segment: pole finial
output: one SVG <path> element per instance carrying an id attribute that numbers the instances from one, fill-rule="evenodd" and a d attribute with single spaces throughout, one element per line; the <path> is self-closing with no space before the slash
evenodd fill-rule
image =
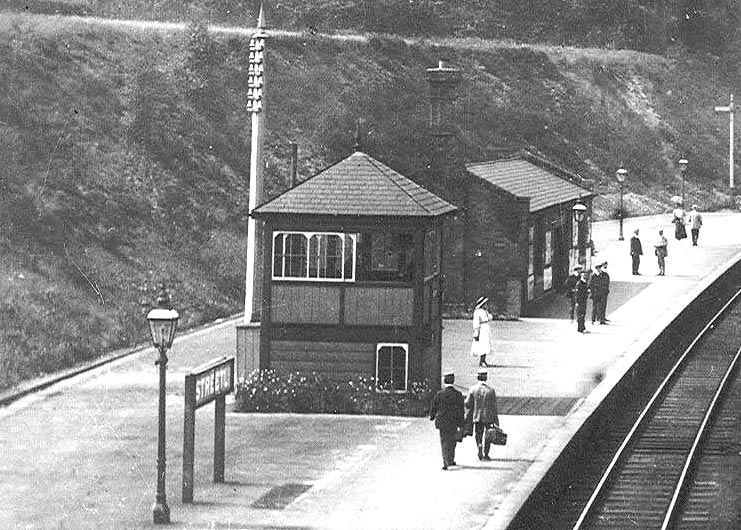
<path id="1" fill-rule="evenodd" d="M 265 25 L 264 8 L 263 4 L 261 1 L 260 7 L 257 24 L 257 30 L 261 30 L 265 29 Z"/>

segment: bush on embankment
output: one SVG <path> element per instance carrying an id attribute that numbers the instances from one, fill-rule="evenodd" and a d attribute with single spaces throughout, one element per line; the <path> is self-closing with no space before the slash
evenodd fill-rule
<path id="1" fill-rule="evenodd" d="M 414 382 L 406 392 L 393 392 L 377 391 L 374 379 L 360 377 L 341 383 L 333 381 L 325 375 L 314 372 L 302 372 L 271 369 L 253 372 L 247 380 L 237 386 L 236 397 L 236 408 L 237 412 L 288 413 L 313 413 L 387 415 L 420 417 L 428 415 L 430 402 L 433 394 L 428 382 Z"/>

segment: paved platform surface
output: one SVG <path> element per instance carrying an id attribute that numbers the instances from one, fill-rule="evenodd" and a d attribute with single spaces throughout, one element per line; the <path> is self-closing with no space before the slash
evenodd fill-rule
<path id="1" fill-rule="evenodd" d="M 227 414 L 226 484 L 212 484 L 213 406 L 197 411 L 195 504 L 181 503 L 183 397 L 184 377 L 195 365 L 235 351 L 234 322 L 225 322 L 176 339 L 168 368 L 167 491 L 174 529 L 300 529 L 456 530 L 503 529 L 578 426 L 648 343 L 714 275 L 741 257 L 741 214 L 706 214 L 698 248 L 673 239 L 668 215 L 625 220 L 625 241 L 617 242 L 617 222 L 594 223 L 594 237 L 599 257 L 608 261 L 613 287 L 608 306 L 609 326 L 588 326 L 591 334 L 577 334 L 576 325 L 563 318 L 534 318 L 494 323 L 490 378 L 500 397 L 502 427 L 509 433 L 509 445 L 492 450 L 493 461 L 479 463 L 471 437 L 458 446 L 457 467 L 442 472 L 438 436 L 431 422 L 424 418 L 274 414 Z M 156 485 L 157 377 L 153 350 L 146 349 L 28 396 L 0 410 L 0 526 L 5 529 L 136 529 L 153 527 L 151 511 Z M 469 355 L 470 322 L 450 320 L 444 323 L 444 365 L 458 373 L 457 383 L 464 389 L 474 382 L 477 360 Z M 659 228 L 664 228 L 670 243 L 666 277 L 658 277 L 652 246 Z M 635 227 L 640 228 L 645 253 L 640 276 L 631 276 L 628 239 Z"/>

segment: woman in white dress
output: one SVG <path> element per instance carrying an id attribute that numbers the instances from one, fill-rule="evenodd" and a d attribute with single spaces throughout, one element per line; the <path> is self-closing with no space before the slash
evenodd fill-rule
<path id="1" fill-rule="evenodd" d="M 490 350 L 490 324 L 492 317 L 487 308 L 489 299 L 486 297 L 480 297 L 476 302 L 473 314 L 473 338 L 471 350 L 471 355 L 475 357 L 479 356 L 479 367 L 489 367 L 492 366 L 486 363 L 486 357 Z"/>
<path id="2" fill-rule="evenodd" d="M 685 219 L 686 215 L 685 211 L 683 207 L 683 203 L 681 200 L 677 202 L 676 208 L 673 211 L 672 221 L 675 225 L 675 238 L 679 241 L 687 237 L 685 226 Z"/>

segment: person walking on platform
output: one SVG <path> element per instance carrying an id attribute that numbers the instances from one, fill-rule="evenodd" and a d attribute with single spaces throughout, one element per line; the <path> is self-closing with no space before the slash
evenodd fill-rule
<path id="1" fill-rule="evenodd" d="M 639 238 L 639 231 L 640 230 L 636 229 L 630 241 L 630 253 L 632 261 L 632 275 L 640 275 L 639 271 L 640 261 L 640 257 L 643 253 L 642 250 L 642 246 L 641 242 Z"/>
<path id="2" fill-rule="evenodd" d="M 577 331 L 581 333 L 588 333 L 585 327 L 585 321 L 587 301 L 589 296 L 589 288 L 587 280 L 587 271 L 582 271 L 574 289 L 574 296 L 576 304 L 577 326 Z"/>
<path id="3" fill-rule="evenodd" d="M 477 373 L 477 378 L 478 382 L 471 387 L 465 400 L 465 407 L 472 420 L 474 428 L 474 436 L 478 450 L 478 460 L 490 460 L 489 453 L 491 443 L 485 439 L 484 435 L 487 428 L 491 428 L 495 425 L 499 426 L 499 420 L 497 412 L 497 405 L 496 394 L 493 388 L 487 384 L 488 373 L 486 369 L 480 368 Z"/>
<path id="4" fill-rule="evenodd" d="M 570 308 L 570 319 L 572 323 L 574 321 L 575 313 L 575 307 L 574 288 L 579 279 L 579 276 L 582 269 L 581 265 L 577 265 L 572 272 L 567 278 L 564 283 L 563 288 L 565 295 L 569 302 Z"/>
<path id="5" fill-rule="evenodd" d="M 691 211 L 689 215 L 689 222 L 691 230 L 691 234 L 692 242 L 693 246 L 697 246 L 698 236 L 699 238 L 699 232 L 702 225 L 702 216 L 697 209 L 697 205 L 693 205 L 691 208 Z"/>
<path id="6" fill-rule="evenodd" d="M 488 310 L 488 306 L 489 298 L 481 296 L 477 301 L 474 308 L 473 317 L 473 337 L 471 349 L 471 355 L 475 357 L 479 356 L 479 367 L 491 367 L 487 362 L 487 356 L 490 352 L 490 324 L 492 317 Z"/>
<path id="7" fill-rule="evenodd" d="M 655 245 L 655 253 L 657 257 L 659 269 L 659 274 L 657 275 L 664 276 L 665 274 L 665 259 L 668 255 L 668 243 L 666 239 L 663 234 L 663 230 L 659 230 L 659 239 Z"/>
<path id="8" fill-rule="evenodd" d="M 430 409 L 430 420 L 434 420 L 435 426 L 439 431 L 443 462 L 442 470 L 447 470 L 449 466 L 455 466 L 455 452 L 457 441 L 457 431 L 463 427 L 464 417 L 464 399 L 462 393 L 453 387 L 455 377 L 453 372 L 445 372 L 444 377 L 444 388 L 437 392 L 433 398 Z"/>
<path id="9" fill-rule="evenodd" d="M 597 321 L 601 324 L 606 324 L 606 307 L 609 290 L 610 277 L 606 270 L 607 262 L 605 261 L 597 265 L 594 274 L 590 277 L 589 286 L 593 303 L 592 310 L 592 325 Z"/>
<path id="10" fill-rule="evenodd" d="M 679 241 L 687 237 L 685 226 L 685 220 L 686 214 L 682 202 L 678 202 L 677 207 L 673 211 L 673 216 L 672 221 L 675 225 L 675 238 Z"/>

